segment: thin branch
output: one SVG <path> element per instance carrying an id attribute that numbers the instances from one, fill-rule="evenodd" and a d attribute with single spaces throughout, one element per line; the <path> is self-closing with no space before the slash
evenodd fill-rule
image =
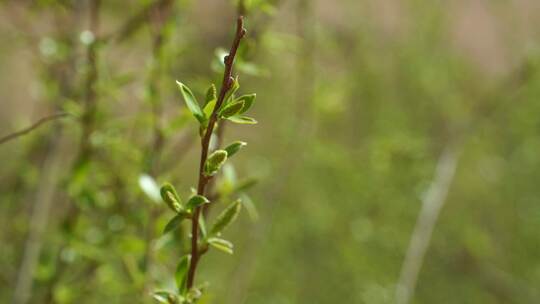
<path id="1" fill-rule="evenodd" d="M 416 287 L 417 279 L 423 263 L 424 257 L 430 241 L 433 230 L 439 216 L 440 210 L 443 206 L 459 159 L 459 148 L 455 143 L 449 145 L 440 157 L 434 180 L 423 202 L 402 268 L 399 280 L 396 289 L 396 304 L 406 304 L 411 301 Z M 509 75 L 500 85 L 484 98 L 478 107 L 474 109 L 475 119 L 467 123 L 459 130 L 461 142 L 476 132 L 483 124 L 491 119 L 506 104 L 502 103 L 491 104 L 490 100 L 499 98 L 506 93 L 504 100 L 514 100 L 517 95 L 526 83 L 530 81 L 535 71 L 525 62 Z"/>
<path id="2" fill-rule="evenodd" d="M 53 137 L 53 141 L 49 144 L 49 151 L 41 169 L 41 181 L 38 186 L 31 212 L 27 236 L 25 242 L 20 264 L 15 283 L 11 304 L 24 304 L 29 302 L 32 292 L 34 275 L 38 265 L 39 258 L 43 244 L 43 239 L 48 223 L 50 213 L 54 202 L 54 198 L 64 162 L 64 154 L 66 143 L 65 136 L 60 132 L 56 132 L 58 135 Z"/>
<path id="3" fill-rule="evenodd" d="M 112 33 L 106 35 L 105 34 L 101 41 L 106 41 L 111 40 L 112 42 L 119 43 L 130 37 L 140 29 L 143 25 L 147 24 L 151 16 L 152 12 L 160 11 L 171 4 L 171 0 L 156 0 L 143 8 L 126 21 L 118 30 Z"/>
<path id="4" fill-rule="evenodd" d="M 199 169 L 199 179 L 197 191 L 198 195 L 205 195 L 205 189 L 211 177 L 204 176 L 204 165 L 207 159 L 211 135 L 218 119 L 217 113 L 224 101 L 226 94 L 230 89 L 234 80 L 232 76 L 233 63 L 241 40 L 246 33 L 242 15 L 237 20 L 237 27 L 234 40 L 229 53 L 224 59 L 225 67 L 222 83 L 217 101 L 208 123 L 208 126 L 201 141 L 201 155 Z M 194 212 L 192 223 L 191 250 L 191 263 L 188 271 L 187 284 L 189 290 L 193 285 L 197 266 L 200 257 L 198 247 L 199 220 L 201 212 L 201 207 L 197 207 Z"/>
<path id="5" fill-rule="evenodd" d="M 27 134 L 34 130 L 43 124 L 47 122 L 51 121 L 68 116 L 69 115 L 71 114 L 63 112 L 62 113 L 58 113 L 43 117 L 30 126 L 21 130 L 7 135 L 0 138 L 0 144 L 2 144 L 6 142 L 19 137 Z"/>
<path id="6" fill-rule="evenodd" d="M 216 178 L 213 178 L 209 183 L 207 187 L 207 193 L 209 194 L 208 198 L 212 203 L 203 205 L 202 213 L 205 220 L 209 217 L 211 208 L 219 198 L 219 195 L 216 191 Z M 223 143 L 225 131 L 227 123 L 226 121 L 221 121 L 215 133 L 215 145 L 216 149 L 220 149 Z M 246 5 L 244 0 L 239 0 L 237 6 L 237 16 L 245 18 L 247 13 Z"/>
<path id="7" fill-rule="evenodd" d="M 89 17 L 89 30 L 94 34 L 95 40 L 87 46 L 86 55 L 86 63 L 88 67 L 88 73 L 84 85 L 84 111 L 80 122 L 82 130 L 79 140 L 79 148 L 71 169 L 70 175 L 73 176 L 80 167 L 90 160 L 94 152 L 90 139 L 92 134 L 95 130 L 98 106 L 98 98 L 97 83 L 99 78 L 98 63 L 98 52 L 100 37 L 101 8 L 102 0 L 94 0 L 89 3 L 88 13 Z M 47 293 L 45 297 L 47 302 L 51 301 L 56 285 L 63 275 L 68 269 L 67 264 L 62 259 L 59 253 L 56 257 L 56 267 L 55 272 L 47 283 Z M 73 201 L 68 207 L 66 214 L 62 221 L 62 225 L 68 231 L 72 232 L 81 214 L 79 207 Z M 60 253 L 67 246 L 65 242 L 59 251 Z"/>
<path id="8" fill-rule="evenodd" d="M 172 13 L 173 0 L 165 0 L 163 5 L 155 7 L 150 13 L 151 17 L 149 21 L 154 25 L 152 33 L 153 46 L 152 53 L 152 59 L 153 63 L 150 69 L 148 79 L 148 89 L 151 93 L 149 98 L 152 108 L 153 129 L 152 140 L 148 153 L 149 155 L 148 170 L 151 175 L 155 176 L 159 170 L 159 161 L 163 151 L 164 139 L 161 125 L 162 107 L 160 101 L 159 82 L 163 73 L 162 69 L 163 51 L 167 36 L 165 32 Z M 151 283 L 151 271 L 154 259 L 152 244 L 155 237 L 154 225 L 159 214 L 157 207 L 152 204 L 149 215 L 145 233 L 145 249 L 143 266 L 144 272 L 144 280 L 143 293 L 147 293 L 150 289 Z"/>
<path id="9" fill-rule="evenodd" d="M 424 257 L 429 245 L 433 231 L 441 210 L 446 200 L 449 189 L 453 180 L 458 163 L 459 155 L 459 151 L 453 144 L 449 144 L 440 157 L 437 166 L 434 179 L 426 194 L 422 200 L 422 206 L 413 232 L 402 268 L 396 291 L 396 303 L 401 304 L 405 304 L 410 303 L 416 286 L 418 275 L 423 263 Z"/>

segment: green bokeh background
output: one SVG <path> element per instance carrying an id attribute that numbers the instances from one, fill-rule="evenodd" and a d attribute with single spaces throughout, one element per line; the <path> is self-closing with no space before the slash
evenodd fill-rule
<path id="1" fill-rule="evenodd" d="M 260 122 L 252 127 L 227 125 L 225 141 L 246 140 L 249 146 L 232 160 L 238 176 L 256 176 L 260 182 L 248 192 L 259 216 L 244 214 L 224 235 L 236 244 L 233 257 L 214 250 L 203 258 L 197 280 L 211 282 L 203 303 L 287 304 L 300 303 L 394 303 L 396 285 L 423 198 L 433 181 L 439 159 L 445 149 L 457 149 L 457 167 L 420 271 L 413 303 L 538 303 L 540 299 L 540 85 L 540 3 L 519 0 L 497 1 L 360 0 L 316 1 L 303 0 L 248 1 L 247 25 L 249 35 L 241 55 L 245 67 L 238 69 L 242 93 L 258 93 L 251 115 Z M 145 26 L 121 44 L 105 44 L 99 48 L 98 118 L 91 142 L 97 152 L 80 177 L 70 175 L 70 165 L 76 154 L 81 130 L 76 119 L 69 118 L 47 124 L 22 138 L 0 145 L 0 303 L 10 302 L 30 225 L 30 217 L 53 154 L 61 154 L 53 202 L 34 279 L 30 303 L 153 303 L 143 290 L 141 265 L 145 250 L 144 233 L 153 204 L 137 186 L 140 175 L 147 172 L 146 154 L 151 152 L 152 115 L 146 82 L 152 65 L 151 27 Z M 78 111 L 85 72 L 84 45 L 78 38 L 88 25 L 84 1 L 76 5 L 69 1 L 2 1 L 0 12 L 0 136 L 24 127 L 52 111 Z M 196 120 L 188 119 L 175 80 L 188 84 L 201 97 L 209 82 L 220 77 L 211 66 L 218 48 L 229 48 L 237 5 L 229 1 L 175 1 L 157 87 L 165 125 L 176 123 L 167 134 L 159 169 L 153 175 L 158 182 L 172 181 L 184 196 L 195 183 L 198 160 Z M 153 287 L 170 287 L 176 261 L 186 247 L 179 236 L 157 238 L 154 243 L 156 262 L 150 274 Z M 102 1 L 102 32 L 111 33 L 150 1 Z M 82 209 L 75 231 L 67 233 L 60 225 L 70 203 Z M 158 235 L 172 214 L 160 204 L 153 229 Z M 68 271 L 49 289 L 59 256 L 66 261 Z M 80 5 L 78 11 L 65 8 Z"/>

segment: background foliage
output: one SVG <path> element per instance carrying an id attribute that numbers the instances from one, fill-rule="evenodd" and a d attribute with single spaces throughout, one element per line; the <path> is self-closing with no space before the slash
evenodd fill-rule
<path id="1" fill-rule="evenodd" d="M 457 168 L 419 275 L 413 303 L 537 303 L 540 299 L 540 189 L 540 119 L 539 2 L 522 0 L 490 1 L 364 0 L 360 1 L 246 0 L 248 37 L 237 69 L 244 87 L 259 94 L 252 111 L 260 123 L 250 128 L 228 126 L 224 142 L 241 138 L 250 144 L 232 161 L 239 176 L 255 176 L 260 182 L 248 192 L 256 209 L 247 210 L 227 233 L 236 246 L 234 256 L 211 251 L 201 263 L 199 277 L 213 283 L 202 303 L 394 303 L 395 287 L 425 192 L 431 186 L 440 155 L 449 147 L 458 151 Z M 148 21 L 124 38 L 93 45 L 86 1 L 2 1 L 0 8 L 0 136 L 22 128 L 50 113 L 69 112 L 70 116 L 49 123 L 23 137 L 0 145 L 0 302 L 7 303 L 12 299 L 25 247 L 36 214 L 46 214 L 45 230 L 39 235 L 42 245 L 34 275 L 30 303 L 118 303 L 151 302 L 147 285 L 167 288 L 175 284 L 170 270 L 187 243 L 176 235 L 160 235 L 171 215 L 163 205 L 154 203 L 140 188 L 139 178 L 148 173 L 159 183 L 170 180 L 184 196 L 196 182 L 197 136 L 174 80 L 185 82 L 196 92 L 203 92 L 210 81 L 219 82 L 219 48 L 228 48 L 239 3 L 227 1 L 173 1 L 167 22 Z M 99 34 L 122 33 L 122 25 L 153 1 L 102 1 Z M 92 71 L 86 56 L 89 46 L 97 47 L 94 124 L 86 137 L 82 118 L 88 111 L 86 84 Z M 156 53 L 155 37 L 160 33 L 166 38 Z M 81 143 L 89 144 L 91 156 L 81 155 Z M 38 208 L 50 198 L 50 210 Z"/>

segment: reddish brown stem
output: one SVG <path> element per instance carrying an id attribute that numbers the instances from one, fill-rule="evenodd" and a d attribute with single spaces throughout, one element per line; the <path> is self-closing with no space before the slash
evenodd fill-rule
<path id="1" fill-rule="evenodd" d="M 197 190 L 198 195 L 205 195 L 206 186 L 211 178 L 204 175 L 204 165 L 207 159 L 209 148 L 210 139 L 214 128 L 218 120 L 217 112 L 223 103 L 227 92 L 231 87 L 233 81 L 232 70 L 235 56 L 241 40 L 247 31 L 243 26 L 243 16 L 237 18 L 237 27 L 234 39 L 229 53 L 224 59 L 225 68 L 221 87 L 215 107 L 210 117 L 207 128 L 201 140 L 201 155 L 199 169 L 199 178 Z M 187 278 L 187 288 L 190 289 L 193 285 L 197 266 L 201 255 L 198 249 L 199 219 L 201 211 L 201 207 L 197 207 L 194 212 L 192 223 L 191 250 L 191 261 Z"/>

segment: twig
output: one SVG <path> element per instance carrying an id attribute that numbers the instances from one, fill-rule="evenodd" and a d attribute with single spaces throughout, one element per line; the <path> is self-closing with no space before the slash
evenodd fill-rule
<path id="1" fill-rule="evenodd" d="M 448 192 L 454 177 L 459 157 L 459 152 L 457 147 L 453 144 L 449 144 L 443 152 L 439 159 L 433 181 L 422 201 L 422 206 L 411 239 L 402 268 L 396 291 L 396 303 L 401 304 L 405 304 L 409 303 L 413 296 L 419 272 L 422 266 L 425 254 L 429 245 L 433 231 L 441 210 L 446 200 Z"/>
<path id="2" fill-rule="evenodd" d="M 86 57 L 87 63 L 89 70 L 84 86 L 84 112 L 80 121 L 82 132 L 79 141 L 79 149 L 70 173 L 72 177 L 79 168 L 89 161 L 94 151 L 90 139 L 95 127 L 97 112 L 97 104 L 98 94 L 97 90 L 98 72 L 98 52 L 101 0 L 90 1 L 88 13 L 89 15 L 89 30 L 93 33 L 95 40 L 88 45 Z M 56 270 L 54 274 L 48 282 L 46 300 L 52 299 L 55 286 L 58 282 L 63 274 L 67 269 L 67 265 L 61 258 L 60 254 L 66 245 L 64 244 L 60 249 L 59 253 L 56 258 Z M 72 232 L 80 216 L 80 210 L 73 201 L 68 207 L 67 214 L 62 221 L 62 225 L 66 230 Z"/>
<path id="3" fill-rule="evenodd" d="M 455 144 L 450 144 L 440 158 L 433 184 L 423 202 L 402 268 L 399 280 L 396 289 L 396 304 L 406 304 L 410 302 L 414 293 L 419 272 L 422 266 L 425 254 L 431 238 L 432 232 L 439 216 L 440 210 L 443 205 L 458 162 L 459 152 Z M 519 91 L 531 78 L 534 72 L 526 61 L 514 71 L 490 94 L 486 96 L 475 110 L 475 119 L 464 125 L 460 131 L 461 135 L 460 143 L 464 141 L 466 137 L 470 136 L 481 127 L 483 123 L 490 120 L 504 104 L 498 103 L 493 105 L 488 102 L 504 94 L 508 95 L 504 100 L 513 100 Z"/>
<path id="4" fill-rule="evenodd" d="M 101 40 L 106 41 L 111 40 L 112 42 L 119 43 L 123 41 L 131 36 L 151 19 L 151 13 L 154 11 L 161 11 L 165 7 L 169 6 L 172 0 L 156 0 L 143 8 L 126 21 L 118 30 L 112 33 L 105 35 Z"/>
<path id="5" fill-rule="evenodd" d="M 58 134 L 49 145 L 50 147 L 42 169 L 43 174 L 35 196 L 35 201 L 32 207 L 29 224 L 28 235 L 25 242 L 23 254 L 14 289 L 12 304 L 22 304 L 27 303 L 32 293 L 33 278 L 36 270 L 43 243 L 43 238 L 47 225 L 51 208 L 53 204 L 56 188 L 64 159 L 62 152 L 65 148 L 66 141 L 60 131 L 56 133 Z"/>
<path id="6" fill-rule="evenodd" d="M 153 43 L 152 56 L 153 64 L 148 77 L 148 88 L 150 92 L 150 102 L 152 106 L 153 122 L 153 126 L 152 143 L 148 152 L 149 156 L 148 170 L 151 175 L 155 176 L 159 168 L 159 159 L 162 153 L 164 141 L 162 128 L 160 124 L 160 120 L 162 115 L 162 108 L 159 99 L 159 92 L 158 85 L 162 71 L 161 67 L 163 55 L 163 48 L 166 41 L 166 25 L 171 15 L 172 0 L 164 0 L 162 5 L 156 6 L 150 12 L 151 21 L 156 26 L 152 32 Z M 152 205 L 149 214 L 145 235 L 145 249 L 143 265 L 144 273 L 144 280 L 143 293 L 150 291 L 151 279 L 150 273 L 154 258 L 152 248 L 152 243 L 155 237 L 154 227 L 158 213 L 156 206 Z"/>
<path id="7" fill-rule="evenodd" d="M 199 178 L 197 190 L 198 195 L 205 195 L 205 188 L 211 178 L 204 175 L 204 165 L 207 159 L 211 135 L 218 119 L 217 114 L 219 109 L 223 103 L 226 94 L 231 87 L 234 80 L 232 76 L 232 71 L 234 60 L 241 40 L 244 36 L 247 30 L 243 27 L 244 23 L 243 18 L 241 15 L 237 20 L 237 27 L 234 40 L 229 53 L 224 59 L 225 67 L 222 83 L 217 101 L 208 123 L 208 126 L 201 140 L 201 155 L 199 169 Z M 197 207 L 194 212 L 192 223 L 191 248 L 191 263 L 188 271 L 187 284 L 188 290 L 193 286 L 196 270 L 200 256 L 198 249 L 198 243 L 199 221 L 201 211 L 201 207 Z"/>
<path id="8" fill-rule="evenodd" d="M 0 138 L 0 144 L 2 144 L 6 142 L 16 138 L 24 135 L 32 131 L 37 128 L 41 125 L 49 121 L 50 121 L 65 117 L 71 114 L 63 112 L 62 113 L 58 113 L 43 117 L 36 122 L 30 126 L 26 128 L 16 132 L 12 133 Z"/>
<path id="9" fill-rule="evenodd" d="M 214 178 L 209 182 L 207 191 L 209 194 L 209 199 L 212 203 L 203 205 L 202 213 L 204 218 L 206 219 L 209 217 L 211 208 L 219 198 L 220 194 L 216 193 L 216 178 Z M 215 138 L 215 145 L 216 149 L 220 149 L 220 148 L 223 143 L 225 131 L 227 125 L 227 121 L 221 121 L 216 131 Z M 236 8 L 237 12 L 237 16 L 239 17 L 241 16 L 245 18 L 247 13 L 246 5 L 244 0 L 239 0 Z"/>

